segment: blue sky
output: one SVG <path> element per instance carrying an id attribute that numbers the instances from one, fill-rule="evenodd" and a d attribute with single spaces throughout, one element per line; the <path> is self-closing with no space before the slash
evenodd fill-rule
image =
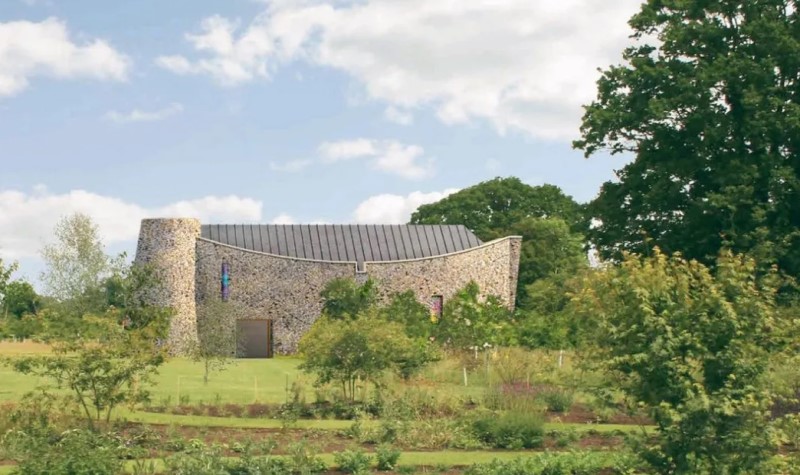
<path id="1" fill-rule="evenodd" d="M 404 222 L 415 206 L 495 176 L 517 176 L 530 184 L 553 183 L 581 202 L 591 199 L 626 159 L 601 155 L 587 160 L 569 144 L 577 137 L 582 105 L 593 98 L 596 69 L 618 61 L 628 36 L 627 22 L 639 1 L 549 0 L 450 1 L 446 0 L 291 0 L 191 0 L 112 2 L 105 0 L 3 0 L 0 9 L 0 258 L 20 261 L 30 278 L 39 272 L 38 252 L 59 217 L 77 211 L 93 215 L 110 250 L 134 252 L 139 219 L 151 216 L 189 215 L 213 222 Z"/>

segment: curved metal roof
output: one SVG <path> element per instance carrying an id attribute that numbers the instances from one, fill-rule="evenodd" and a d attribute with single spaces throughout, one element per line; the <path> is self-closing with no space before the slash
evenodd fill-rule
<path id="1" fill-rule="evenodd" d="M 463 225 L 203 225 L 200 230 L 202 238 L 239 248 L 289 257 L 327 261 L 366 262 L 403 260 L 430 257 L 461 251 L 481 245 L 481 241 Z"/>

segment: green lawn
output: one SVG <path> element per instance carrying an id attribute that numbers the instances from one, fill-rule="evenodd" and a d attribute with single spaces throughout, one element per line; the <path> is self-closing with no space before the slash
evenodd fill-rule
<path id="1" fill-rule="evenodd" d="M 169 398 L 172 405 L 179 403 L 179 397 L 188 397 L 191 404 L 202 402 L 214 402 L 218 397 L 221 402 L 241 403 L 264 402 L 280 403 L 285 401 L 287 381 L 291 383 L 300 377 L 308 380 L 310 389 L 310 379 L 302 374 L 297 368 L 301 361 L 295 358 L 279 358 L 264 360 L 238 360 L 223 371 L 212 373 L 208 385 L 204 385 L 202 379 L 203 372 L 202 365 L 183 358 L 173 358 L 160 368 L 152 389 L 152 399 L 156 404 Z M 5 366 L 0 366 L 0 400 L 16 400 L 42 382 L 38 378 L 22 375 Z M 2 346 L 0 342 L 0 354 L 3 354 Z"/>
<path id="2" fill-rule="evenodd" d="M 183 358 L 173 358 L 159 369 L 159 373 L 154 379 L 155 386 L 152 390 L 152 398 L 155 404 L 169 398 L 172 404 L 177 404 L 180 397 L 188 397 L 191 403 L 206 402 L 212 403 L 216 401 L 244 404 L 255 402 L 282 403 L 286 401 L 287 387 L 300 377 L 310 381 L 308 376 L 302 374 L 297 368 L 302 360 L 295 358 L 254 359 L 237 360 L 223 371 L 211 373 L 208 385 L 203 384 L 203 372 L 202 365 Z"/>
<path id="3" fill-rule="evenodd" d="M 172 358 L 161 367 L 154 379 L 151 395 L 153 403 L 158 405 L 168 401 L 170 405 L 177 405 L 183 397 L 191 404 L 216 402 L 246 404 L 254 402 L 271 403 L 284 403 L 287 397 L 287 386 L 299 379 L 304 383 L 307 400 L 314 400 L 313 376 L 302 373 L 298 368 L 302 360 L 288 357 L 281 357 L 272 359 L 239 359 L 222 371 L 212 373 L 208 385 L 203 384 L 203 371 L 202 364 L 193 362 L 185 358 Z M 0 401 L 16 400 L 43 382 L 37 378 L 21 375 L 4 365 L 0 365 Z M 481 385 L 472 385 L 468 387 L 443 381 L 430 390 L 443 391 L 456 396 L 467 395 L 478 397 L 485 388 Z M 8 344 L 0 342 L 0 356 L 15 356 L 21 352 L 9 350 Z"/>

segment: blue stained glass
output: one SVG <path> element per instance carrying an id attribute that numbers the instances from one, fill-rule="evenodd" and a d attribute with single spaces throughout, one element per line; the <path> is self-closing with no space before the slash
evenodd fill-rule
<path id="1" fill-rule="evenodd" d="M 230 281 L 231 283 L 230 274 L 230 269 L 228 263 L 223 262 L 221 272 L 221 297 L 223 301 L 227 301 L 229 297 L 230 293 Z"/>

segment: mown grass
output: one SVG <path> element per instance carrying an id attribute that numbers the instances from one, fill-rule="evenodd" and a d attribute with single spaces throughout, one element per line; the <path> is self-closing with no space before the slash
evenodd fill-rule
<path id="1" fill-rule="evenodd" d="M 150 389 L 152 400 L 157 403 L 168 399 L 173 404 L 178 404 L 182 398 L 187 399 L 192 403 L 204 402 L 211 403 L 215 402 L 245 404 L 254 402 L 277 403 L 285 402 L 287 393 L 286 388 L 299 378 L 305 378 L 297 368 L 302 361 L 296 358 L 278 358 L 266 360 L 237 360 L 223 371 L 212 373 L 208 385 L 203 383 L 203 366 L 184 358 L 172 358 L 159 369 Z M 4 364 L 0 369 L 0 401 L 17 400 L 44 382 L 41 379 L 17 373 Z M 0 356 L 11 357 L 32 353 L 23 351 L 19 344 L 0 342 Z"/>
<path id="2" fill-rule="evenodd" d="M 302 359 L 287 357 L 279 357 L 272 359 L 246 359 L 236 360 L 223 371 L 213 372 L 207 385 L 202 381 L 203 365 L 184 358 L 172 358 L 163 365 L 154 379 L 151 395 L 153 403 L 158 404 L 168 400 L 172 405 L 180 403 L 182 397 L 190 403 L 227 403 L 246 404 L 255 402 L 270 403 L 286 403 L 288 386 L 299 380 L 304 384 L 307 400 L 314 400 L 313 377 L 302 373 L 298 368 Z M 463 373 L 458 360 L 446 359 L 427 368 L 423 373 L 425 389 L 445 393 L 451 396 L 481 398 L 487 386 L 498 379 L 496 373 L 506 362 L 493 360 L 486 355 L 480 355 L 479 365 L 468 373 L 468 386 L 463 385 Z M 33 377 L 18 374 L 6 366 L 0 364 L 0 401 L 16 400 L 43 382 Z M 23 355 L 48 353 L 49 349 L 47 345 L 28 341 L 20 343 L 0 341 L 0 358 Z M 535 352 L 536 367 L 549 375 L 559 371 L 554 368 L 558 353 L 544 352 Z M 400 387 L 403 383 L 389 375 L 388 380 L 390 387 Z M 563 367 L 564 375 L 572 369 L 568 363 Z"/>
<path id="3" fill-rule="evenodd" d="M 203 365 L 184 358 L 172 358 L 160 367 L 151 387 L 151 398 L 154 404 L 161 404 L 168 401 L 170 405 L 180 404 L 182 400 L 191 404 L 202 403 L 224 403 L 247 404 L 255 402 L 268 403 L 286 403 L 291 385 L 299 379 L 304 385 L 307 400 L 314 400 L 313 377 L 302 373 L 298 368 L 302 361 L 298 358 L 280 357 L 272 359 L 246 359 L 236 360 L 224 370 L 212 373 L 208 384 L 203 383 Z M 17 373 L 7 366 L 0 364 L 0 401 L 15 401 L 45 381 Z M 474 383 L 467 387 L 457 383 L 460 370 L 447 368 L 447 372 L 453 372 L 455 377 L 439 379 L 441 369 L 433 368 L 436 373 L 435 389 L 456 396 L 479 396 L 485 388 L 483 377 L 476 377 Z M 27 354 L 40 354 L 48 351 L 46 346 L 33 343 L 14 343 L 2 341 L 0 345 L 0 357 L 12 357 Z M 392 385 L 400 385 L 399 380 Z"/>

